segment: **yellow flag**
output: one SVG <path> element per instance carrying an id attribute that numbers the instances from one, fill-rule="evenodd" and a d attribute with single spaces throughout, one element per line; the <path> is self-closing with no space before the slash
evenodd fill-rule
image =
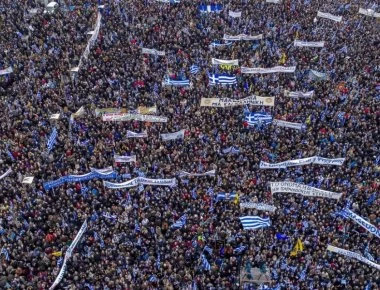
<path id="1" fill-rule="evenodd" d="M 302 241 L 299 239 L 298 239 L 294 248 L 290 253 L 290 256 L 296 256 L 298 253 L 303 251 L 304 247 Z"/>
<path id="2" fill-rule="evenodd" d="M 310 124 L 311 120 L 311 115 L 309 115 L 306 120 L 305 122 L 306 124 Z"/>
<path id="3" fill-rule="evenodd" d="M 299 32 L 297 30 L 295 37 L 296 41 L 297 40 L 299 36 Z"/>
<path id="4" fill-rule="evenodd" d="M 301 240 L 299 238 L 297 241 L 297 247 L 299 251 L 303 251 L 304 250 L 304 246 Z"/>
<path id="5" fill-rule="evenodd" d="M 239 194 L 236 194 L 236 195 L 233 202 L 235 203 L 233 204 L 239 204 L 239 199 L 240 201 Z"/>
<path id="6" fill-rule="evenodd" d="M 60 251 L 56 252 L 53 252 L 52 255 L 56 257 L 58 257 L 62 256 L 62 252 Z"/>
<path id="7" fill-rule="evenodd" d="M 287 57 L 285 53 L 282 53 L 281 57 L 279 61 L 280 64 L 285 64 Z"/>

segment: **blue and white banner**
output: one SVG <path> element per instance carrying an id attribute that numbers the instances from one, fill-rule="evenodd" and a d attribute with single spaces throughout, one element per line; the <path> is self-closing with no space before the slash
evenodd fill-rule
<path id="1" fill-rule="evenodd" d="M 380 238 L 380 230 L 375 226 L 368 222 L 364 219 L 347 208 L 345 208 L 341 211 L 345 214 L 346 219 L 348 217 L 364 228 L 369 232 L 374 235 Z"/>
<path id="2" fill-rule="evenodd" d="M 239 218 L 245 230 L 262 228 L 264 227 L 268 227 L 272 224 L 271 223 L 269 218 L 262 218 L 258 216 L 245 216 Z"/>
<path id="3" fill-rule="evenodd" d="M 103 183 L 106 188 L 115 189 L 125 188 L 129 188 L 137 186 L 141 184 L 143 185 L 164 186 L 171 186 L 171 187 L 176 185 L 176 180 L 175 178 L 167 179 L 153 179 L 141 177 L 138 177 L 131 180 L 121 183 L 116 183 L 108 182 L 104 181 Z"/>
<path id="4" fill-rule="evenodd" d="M 67 263 L 68 259 L 70 259 L 75 248 L 81 238 L 85 232 L 87 228 L 87 219 L 82 225 L 78 233 L 75 238 L 71 244 L 68 248 L 65 254 L 61 269 L 52 285 L 49 289 L 49 290 L 53 290 L 61 281 L 65 273 L 67 267 Z"/>
<path id="5" fill-rule="evenodd" d="M 241 10 L 240 12 L 235 12 L 230 10 L 228 13 L 229 16 L 235 18 L 240 18 L 242 14 Z"/>
<path id="6" fill-rule="evenodd" d="M 104 174 L 101 169 L 95 169 L 89 173 L 82 175 L 71 175 L 65 176 L 53 181 L 45 182 L 43 185 L 44 189 L 47 190 L 57 187 L 67 182 L 82 182 L 97 178 L 102 179 L 113 179 L 117 177 L 117 173 L 113 171 L 111 173 L 108 169 Z"/>
<path id="7" fill-rule="evenodd" d="M 244 120 L 247 122 L 249 126 L 262 125 L 270 124 L 272 122 L 273 118 L 272 116 L 267 114 L 261 113 L 255 113 L 251 112 L 251 113 L 245 115 L 245 116 Z"/>
<path id="8" fill-rule="evenodd" d="M 270 182 L 271 193 L 294 193 L 309 197 L 319 197 L 335 199 L 340 199 L 342 195 L 342 193 L 337 193 L 323 190 L 299 183 L 285 181 L 283 182 Z"/>
<path id="9" fill-rule="evenodd" d="M 188 176 L 193 176 L 197 177 L 204 176 L 215 176 L 216 172 L 216 170 L 206 171 L 208 172 L 202 173 L 191 173 L 184 171 L 181 170 L 178 174 L 180 178 Z"/>
<path id="10" fill-rule="evenodd" d="M 276 208 L 275 206 L 262 203 L 246 202 L 242 203 L 240 203 L 240 208 L 250 208 L 255 209 L 272 212 L 275 212 Z"/>
<path id="11" fill-rule="evenodd" d="M 380 13 L 376 13 L 373 9 L 369 9 L 359 8 L 359 9 L 358 13 L 361 14 L 372 17 L 379 18 L 380 18 Z"/>
<path id="12" fill-rule="evenodd" d="M 325 43 L 324 41 L 316 42 L 311 42 L 295 40 L 294 42 L 294 46 L 297 47 L 315 47 L 319 48 L 324 47 Z"/>
<path id="13" fill-rule="evenodd" d="M 306 127 L 305 126 L 305 125 L 301 123 L 297 123 L 291 122 L 280 120 L 274 119 L 273 122 L 273 124 L 279 127 L 284 127 L 293 129 L 300 130 Z"/>
<path id="14" fill-rule="evenodd" d="M 3 75 L 9 74 L 13 72 L 13 68 L 11 67 L 9 67 L 5 69 L 1 69 L 0 72 L 0 76 Z"/>
<path id="15" fill-rule="evenodd" d="M 166 78 L 162 83 L 163 86 L 174 86 L 183 87 L 190 86 L 190 80 L 187 79 L 183 80 L 173 80 L 169 78 Z"/>
<path id="16" fill-rule="evenodd" d="M 296 67 L 295 66 L 291 67 L 277 66 L 276 67 L 268 68 L 257 68 L 241 67 L 241 73 L 250 74 L 261 74 L 280 73 L 294 73 L 296 69 Z"/>
<path id="17" fill-rule="evenodd" d="M 53 147 L 57 142 L 58 133 L 56 127 L 54 127 L 50 136 L 48 140 L 47 145 L 48 152 L 50 152 L 51 151 Z"/>
<path id="18" fill-rule="evenodd" d="M 215 65 L 233 65 L 237 66 L 239 65 L 239 61 L 238 59 L 232 60 L 228 60 L 218 59 L 212 58 L 212 64 Z"/>
<path id="19" fill-rule="evenodd" d="M 224 34 L 223 39 L 227 41 L 238 41 L 243 40 L 247 41 L 260 40 L 263 38 L 263 35 L 261 34 L 254 36 L 243 34 L 236 35 L 232 35 Z"/>
<path id="20" fill-rule="evenodd" d="M 0 180 L 4 178 L 9 175 L 12 171 L 12 170 L 10 167 L 5 173 L 0 176 Z"/>
<path id="21" fill-rule="evenodd" d="M 284 91 L 284 95 L 292 98 L 309 98 L 313 96 L 314 95 L 314 91 L 304 92 L 306 93 L 302 92 L 293 92 L 285 90 Z"/>
<path id="22" fill-rule="evenodd" d="M 219 98 L 201 98 L 201 102 L 200 106 L 203 107 L 219 107 L 221 108 L 239 106 L 247 105 L 258 106 L 268 106 L 272 107 L 274 106 L 275 98 L 273 97 L 262 97 L 253 95 L 242 99 Z"/>
<path id="23" fill-rule="evenodd" d="M 180 131 L 172 133 L 170 133 L 160 134 L 161 137 L 163 141 L 167 141 L 180 139 L 184 139 L 185 130 L 180 130 Z"/>
<path id="24" fill-rule="evenodd" d="M 332 20 L 336 22 L 341 22 L 342 20 L 342 16 L 336 16 L 332 14 L 328 13 L 323 13 L 325 12 L 318 11 L 317 13 L 317 17 L 325 18 L 328 19 Z"/>
<path id="25" fill-rule="evenodd" d="M 223 7 L 223 5 L 221 4 L 215 4 L 207 5 L 201 4 L 199 7 L 200 12 L 203 13 L 219 12 L 222 11 Z"/>
<path id="26" fill-rule="evenodd" d="M 223 74 L 210 74 L 208 75 L 209 81 L 209 85 L 214 85 L 218 84 L 225 85 L 233 85 L 237 83 L 237 80 L 235 75 Z"/>
<path id="27" fill-rule="evenodd" d="M 345 158 L 335 158 L 333 159 L 325 158 L 317 156 L 311 156 L 313 157 L 299 159 L 284 161 L 285 162 L 273 163 L 273 164 L 261 161 L 260 164 L 259 168 L 262 169 L 274 169 L 285 168 L 289 167 L 306 165 L 313 164 L 323 165 L 327 165 L 342 166 L 345 160 Z"/>
<path id="28" fill-rule="evenodd" d="M 131 121 L 131 120 L 147 122 L 167 122 L 168 118 L 166 117 L 150 115 L 146 115 L 129 113 L 122 113 L 118 114 L 105 114 L 102 116 L 102 120 L 105 121 Z"/>
<path id="29" fill-rule="evenodd" d="M 217 47 L 221 47 L 228 46 L 232 45 L 232 42 L 221 43 L 218 41 L 213 41 L 209 46 L 210 48 Z"/>
<path id="30" fill-rule="evenodd" d="M 98 174 L 102 174 L 105 175 L 114 173 L 113 167 L 111 166 L 101 169 L 98 169 L 90 167 L 91 172 L 94 172 Z"/>
<path id="31" fill-rule="evenodd" d="M 155 49 L 142 48 L 142 53 L 145 54 L 149 54 L 161 56 L 165 56 L 165 51 L 159 51 Z"/>
<path id="32" fill-rule="evenodd" d="M 114 161 L 118 163 L 125 163 L 136 162 L 136 155 L 128 156 L 122 156 L 115 154 L 114 157 Z"/>
<path id="33" fill-rule="evenodd" d="M 148 137 L 147 132 L 144 132 L 138 133 L 127 130 L 127 138 L 143 138 Z"/>
<path id="34" fill-rule="evenodd" d="M 328 244 L 327 250 L 333 252 L 343 255 L 348 257 L 353 258 L 379 270 L 380 270 L 380 265 L 373 262 L 369 260 L 361 255 L 357 253 L 340 248 L 329 245 Z"/>

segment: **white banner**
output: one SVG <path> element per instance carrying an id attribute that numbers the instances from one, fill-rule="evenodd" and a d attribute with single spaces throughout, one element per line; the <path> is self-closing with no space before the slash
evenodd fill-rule
<path id="1" fill-rule="evenodd" d="M 122 113 L 120 114 L 105 114 L 102 116 L 102 120 L 105 121 L 128 121 L 133 120 L 151 122 L 167 122 L 169 118 L 165 117 L 150 115 L 146 115 L 127 113 Z"/>
<path id="2" fill-rule="evenodd" d="M 284 95 L 288 97 L 295 98 L 309 98 L 313 96 L 314 95 L 314 91 L 304 92 L 306 93 L 298 91 L 297 92 L 293 92 L 285 90 L 284 91 Z"/>
<path id="3" fill-rule="evenodd" d="M 239 12 L 229 11 L 228 14 L 230 17 L 236 18 L 240 18 L 242 13 L 241 11 Z"/>
<path id="4" fill-rule="evenodd" d="M 71 117 L 73 118 L 78 117 L 84 115 L 85 111 L 83 106 L 79 109 L 78 110 L 78 111 L 72 114 Z"/>
<path id="5" fill-rule="evenodd" d="M 279 73 L 294 73 L 296 69 L 296 67 L 295 66 L 291 67 L 277 66 L 276 67 L 268 68 L 257 68 L 241 67 L 241 73 L 252 74 L 260 74 Z"/>
<path id="6" fill-rule="evenodd" d="M 240 208 L 251 208 L 265 211 L 274 212 L 275 212 L 276 208 L 276 207 L 272 205 L 268 205 L 263 203 L 245 202 L 244 203 L 240 203 Z"/>
<path id="7" fill-rule="evenodd" d="M 262 169 L 272 169 L 285 168 L 289 167 L 307 165 L 311 164 L 328 165 L 342 166 L 345 160 L 345 158 L 335 158 L 333 159 L 325 158 L 317 156 L 311 156 L 313 157 L 299 159 L 284 161 L 285 162 L 273 163 L 273 164 L 261 161 L 260 164 L 259 168 Z"/>
<path id="8" fill-rule="evenodd" d="M 5 173 L 0 176 L 0 179 L 2 179 L 9 175 L 12 171 L 12 170 L 10 167 Z"/>
<path id="9" fill-rule="evenodd" d="M 323 13 L 325 12 L 318 11 L 317 16 L 318 17 L 324 18 L 332 20 L 336 22 L 341 22 L 342 20 L 342 16 L 336 16 L 332 14 L 328 13 Z"/>
<path id="10" fill-rule="evenodd" d="M 337 193 L 323 190 L 302 184 L 297 183 L 293 182 L 289 182 L 285 181 L 286 182 L 270 182 L 271 193 L 296 193 L 305 196 L 310 196 L 327 198 L 336 199 L 338 200 L 342 195 L 342 193 Z"/>
<path id="11" fill-rule="evenodd" d="M 201 107 L 219 107 L 221 108 L 239 106 L 247 105 L 262 106 L 270 106 L 270 107 L 274 106 L 275 97 L 262 97 L 253 95 L 245 98 L 236 100 L 237 99 L 223 98 L 201 98 Z"/>
<path id="12" fill-rule="evenodd" d="M 359 8 L 359 12 L 357 13 L 362 14 L 368 16 L 369 16 L 373 17 L 378 18 L 380 17 L 380 13 L 376 13 L 375 11 L 371 9 L 367 9 Z"/>
<path id="13" fill-rule="evenodd" d="M 299 130 L 303 129 L 303 127 L 306 127 L 301 123 L 297 123 L 291 122 L 280 120 L 274 119 L 272 123 L 277 126 L 281 127 L 285 127 L 294 129 Z"/>
<path id="14" fill-rule="evenodd" d="M 223 39 L 227 41 L 235 41 L 244 40 L 248 41 L 255 40 L 261 40 L 263 37 L 263 35 L 261 34 L 253 36 L 244 34 L 234 35 L 232 35 L 224 34 Z"/>
<path id="15" fill-rule="evenodd" d="M 65 254 L 61 269 L 54 282 L 50 288 L 49 289 L 49 290 L 53 290 L 61 281 L 63 277 L 66 270 L 67 265 L 67 261 L 72 255 L 72 253 L 79 241 L 83 235 L 87 228 L 87 221 L 85 221 L 82 225 L 78 233 L 75 238 L 71 244 L 68 248 Z"/>
<path id="16" fill-rule="evenodd" d="M 115 162 L 119 163 L 123 163 L 136 162 L 136 155 L 128 156 L 124 156 L 116 155 L 115 153 L 114 158 Z"/>
<path id="17" fill-rule="evenodd" d="M 127 109 L 123 108 L 96 108 L 95 111 L 95 115 L 98 116 L 104 114 L 114 114 L 127 113 Z"/>
<path id="18" fill-rule="evenodd" d="M 133 132 L 128 130 L 127 133 L 127 138 L 143 138 L 148 137 L 147 132 L 143 132 L 139 133 Z"/>
<path id="19" fill-rule="evenodd" d="M 378 228 L 367 221 L 365 220 L 361 217 L 350 210 L 346 208 L 342 210 L 346 213 L 346 216 L 350 218 L 358 224 L 364 228 L 369 232 L 374 235 L 380 238 L 380 231 Z"/>
<path id="20" fill-rule="evenodd" d="M 369 260 L 361 255 L 357 253 L 340 248 L 329 245 L 328 244 L 327 250 L 333 252 L 346 256 L 352 258 L 356 259 L 366 264 L 379 270 L 380 270 L 380 265 L 373 262 Z"/>
<path id="21" fill-rule="evenodd" d="M 9 74 L 13 72 L 13 68 L 11 67 L 9 67 L 5 69 L 1 69 L 0 72 L 0 76 L 3 75 Z"/>
<path id="22" fill-rule="evenodd" d="M 297 47 L 324 47 L 324 41 L 318 42 L 311 42 L 295 40 L 294 42 L 294 46 Z"/>
<path id="23" fill-rule="evenodd" d="M 142 48 L 142 53 L 145 54 L 150 54 L 162 56 L 165 56 L 165 51 L 159 51 L 155 49 Z"/>
<path id="24" fill-rule="evenodd" d="M 212 170 L 204 173 L 191 173 L 184 171 L 180 171 L 179 173 L 179 177 L 181 178 L 187 176 L 197 176 L 195 177 L 204 176 L 215 176 L 216 172 L 216 170 Z"/>
<path id="25" fill-rule="evenodd" d="M 238 66 L 239 65 L 239 61 L 238 59 L 232 60 L 225 60 L 212 58 L 212 64 L 215 65 L 234 65 Z"/>
<path id="26" fill-rule="evenodd" d="M 141 177 L 138 177 L 131 180 L 121 183 L 115 183 L 104 181 L 103 183 L 106 188 L 115 189 L 125 188 L 129 188 L 137 186 L 141 184 L 143 185 L 170 186 L 175 186 L 176 184 L 176 180 L 175 178 L 167 179 L 153 179 Z"/>
<path id="27" fill-rule="evenodd" d="M 180 131 L 172 133 L 168 133 L 160 134 L 161 137 L 163 141 L 166 141 L 178 139 L 184 139 L 184 136 L 185 130 L 180 130 Z"/>
<path id="28" fill-rule="evenodd" d="M 139 106 L 137 109 L 137 113 L 140 114 L 148 114 L 146 115 L 152 114 L 156 114 L 157 112 L 157 107 L 155 106 L 151 107 Z"/>
<path id="29" fill-rule="evenodd" d="M 104 174 L 107 175 L 113 173 L 114 171 L 112 166 L 109 166 L 109 167 L 101 169 L 98 169 L 90 167 L 91 172 L 96 172 L 96 173 L 104 175 Z"/>
<path id="30" fill-rule="evenodd" d="M 278 4 L 282 1 L 280 0 L 266 0 L 266 3 L 273 3 Z"/>

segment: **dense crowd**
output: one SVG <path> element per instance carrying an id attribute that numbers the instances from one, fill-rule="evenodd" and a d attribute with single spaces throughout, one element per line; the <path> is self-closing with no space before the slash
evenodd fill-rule
<path id="1" fill-rule="evenodd" d="M 1 0 L 0 5 L 0 70 L 12 67 L 14 72 L 0 75 L 1 116 L 0 175 L 11 169 L 11 173 L 0 180 L 0 205 L 1 289 L 49 289 L 59 273 L 67 250 L 86 220 L 87 227 L 66 264 L 64 274 L 56 289 L 168 289 L 308 289 L 380 289 L 380 271 L 368 264 L 325 250 L 331 245 L 367 256 L 376 264 L 380 263 L 379 239 L 353 221 L 336 213 L 347 207 L 380 229 L 379 191 L 380 187 L 380 27 L 379 18 L 358 14 L 359 8 L 378 10 L 378 5 L 369 1 L 285 0 L 279 3 L 260 1 L 221 1 L 222 12 L 200 13 L 201 1 L 107 1 L 101 2 L 78 0 L 57 1 L 60 7 L 53 13 L 44 13 L 44 7 L 34 1 Z M 48 190 L 42 184 L 69 175 L 78 175 L 113 166 L 116 177 L 106 181 L 118 183 L 138 177 L 157 179 L 176 178 L 176 186 L 141 186 L 119 189 L 106 188 L 100 178 L 77 182 L 67 182 Z M 156 115 L 167 117 L 167 122 L 122 121 L 105 123 L 95 109 L 116 108 L 135 113 L 138 107 L 155 107 Z M 269 181 L 292 181 L 343 194 L 339 200 L 311 197 L 288 193 L 271 193 Z M 200 107 L 201 97 L 241 99 L 251 95 L 275 97 L 275 107 L 243 106 L 222 108 Z M 260 161 L 273 163 L 315 156 L 346 159 L 342 166 L 308 165 L 277 169 L 259 169 Z M 296 66 L 296 73 L 242 74 L 239 67 L 211 66 L 211 58 L 230 60 L 239 59 L 240 66 L 255 67 Z M 305 130 L 296 130 L 273 125 L 249 126 L 244 120 L 244 111 L 267 113 L 277 119 L 305 124 Z M 243 216 L 269 217 L 272 225 L 256 230 L 244 230 L 239 218 Z M 209 85 L 208 73 L 237 75 L 237 85 Z M 270 280 L 264 283 L 240 282 L 240 276 L 257 267 Z M 82 57 L 99 13 L 101 17 L 100 31 L 87 59 Z M 223 42 L 223 34 L 234 34 L 263 35 L 263 40 Z M 275 212 L 239 207 L 243 201 L 275 205 Z M 294 47 L 294 39 L 306 41 L 325 41 L 324 48 Z M 190 79 L 188 88 L 164 85 L 167 78 Z M 159 134 L 176 132 L 185 129 L 184 139 L 163 141 Z M 315 91 L 310 98 L 290 98 L 285 91 Z M 319 10 L 343 17 L 341 22 L 316 17 Z M 114 161 L 114 154 L 136 157 L 136 162 L 122 163 Z M 195 174 L 216 170 L 215 176 L 178 176 L 181 170 Z M 47 146 L 53 127 L 58 131 L 57 141 L 49 151 Z M 141 53 L 142 47 L 164 51 L 166 56 Z M 127 131 L 148 133 L 146 138 L 127 138 Z M 326 78 L 311 77 L 310 70 L 325 72 Z M 303 250 L 291 255 L 298 240 L 302 241 Z M 228 11 L 242 11 L 241 18 L 230 17 Z M 184 215 L 185 222 L 179 229 L 172 226 Z M 35 177 L 31 184 L 21 183 L 26 175 Z M 200 69 L 196 74 L 189 69 L 194 65 Z M 233 153 L 223 153 L 232 146 L 236 149 Z M 59 119 L 50 117 L 59 113 Z"/>

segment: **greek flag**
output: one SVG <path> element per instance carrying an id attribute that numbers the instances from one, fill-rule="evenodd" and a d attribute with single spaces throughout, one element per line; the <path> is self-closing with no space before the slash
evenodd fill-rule
<path id="1" fill-rule="evenodd" d="M 6 260 L 8 261 L 10 260 L 9 253 L 7 249 L 3 247 L 0 252 L 0 256 L 3 255 L 4 255 Z"/>
<path id="2" fill-rule="evenodd" d="M 13 162 L 14 160 L 15 162 L 15 159 L 12 154 L 9 150 L 8 148 L 7 150 L 7 154 Z"/>
<path id="3" fill-rule="evenodd" d="M 63 262 L 63 257 L 60 257 L 57 261 L 57 266 L 58 268 L 61 267 L 61 266 Z"/>
<path id="4" fill-rule="evenodd" d="M 245 251 L 247 248 L 246 246 L 240 246 L 238 247 L 233 250 L 235 254 L 239 254 Z"/>
<path id="5" fill-rule="evenodd" d="M 183 87 L 184 86 L 190 86 L 190 80 L 173 80 L 169 78 L 167 78 L 163 83 L 164 85 L 175 86 Z"/>
<path id="6" fill-rule="evenodd" d="M 227 74 L 210 74 L 208 75 L 209 81 L 209 85 L 214 85 L 218 84 L 227 85 L 232 85 L 237 84 L 237 81 L 236 76 Z"/>
<path id="7" fill-rule="evenodd" d="M 255 113 L 251 112 L 245 116 L 245 121 L 249 124 L 247 125 L 252 126 L 262 124 L 268 124 L 272 123 L 273 118 L 271 115 L 262 113 Z"/>
<path id="8" fill-rule="evenodd" d="M 236 194 L 234 193 L 227 194 L 225 193 L 218 193 L 216 199 L 216 201 L 225 200 L 230 200 L 235 198 L 236 196 Z"/>
<path id="9" fill-rule="evenodd" d="M 369 260 L 373 262 L 375 261 L 374 257 L 369 253 L 369 245 L 367 244 L 364 250 L 364 256 Z"/>
<path id="10" fill-rule="evenodd" d="M 47 143 L 48 152 L 50 152 L 52 149 L 54 145 L 55 143 L 56 145 L 56 138 L 58 137 L 58 133 L 56 128 L 54 127 L 50 136 Z"/>
<path id="11" fill-rule="evenodd" d="M 232 45 L 232 42 L 230 42 L 220 43 L 219 41 L 215 41 L 211 43 L 210 46 L 211 47 L 217 47 L 228 46 Z"/>
<path id="12" fill-rule="evenodd" d="M 94 237 L 95 241 L 99 241 L 101 249 L 102 248 L 104 248 L 104 242 L 101 237 L 97 234 L 98 233 L 94 231 Z"/>
<path id="13" fill-rule="evenodd" d="M 267 227 L 271 225 L 270 219 L 268 218 L 261 218 L 257 216 L 245 216 L 239 218 L 245 230 L 262 228 L 263 227 Z"/>
<path id="14" fill-rule="evenodd" d="M 89 190 L 89 188 L 84 185 L 81 184 L 81 193 L 82 195 L 86 194 Z"/>
<path id="15" fill-rule="evenodd" d="M 140 228 L 138 223 L 136 221 L 135 226 L 135 232 L 140 232 L 141 230 L 141 228 Z"/>
<path id="16" fill-rule="evenodd" d="M 184 215 L 177 221 L 172 225 L 171 226 L 172 229 L 179 229 L 183 227 L 186 223 L 187 216 L 185 215 L 187 214 Z"/>
<path id="17" fill-rule="evenodd" d="M 207 246 L 205 246 L 203 251 L 205 251 L 211 255 L 213 251 L 213 249 L 206 245 Z"/>
<path id="18" fill-rule="evenodd" d="M 211 268 L 211 266 L 207 260 L 204 254 L 202 254 L 201 257 L 201 263 L 204 270 L 209 271 Z"/>
<path id="19" fill-rule="evenodd" d="M 158 280 L 156 276 L 154 275 L 153 275 L 149 278 L 149 282 L 157 282 Z"/>
<path id="20" fill-rule="evenodd" d="M 193 74 L 197 74 L 200 70 L 199 66 L 195 65 L 192 65 L 190 68 L 190 73 Z"/>
<path id="21" fill-rule="evenodd" d="M 209 5 L 201 4 L 199 7 L 200 12 L 203 13 L 218 12 L 222 11 L 223 7 L 222 4 L 213 4 Z"/>

